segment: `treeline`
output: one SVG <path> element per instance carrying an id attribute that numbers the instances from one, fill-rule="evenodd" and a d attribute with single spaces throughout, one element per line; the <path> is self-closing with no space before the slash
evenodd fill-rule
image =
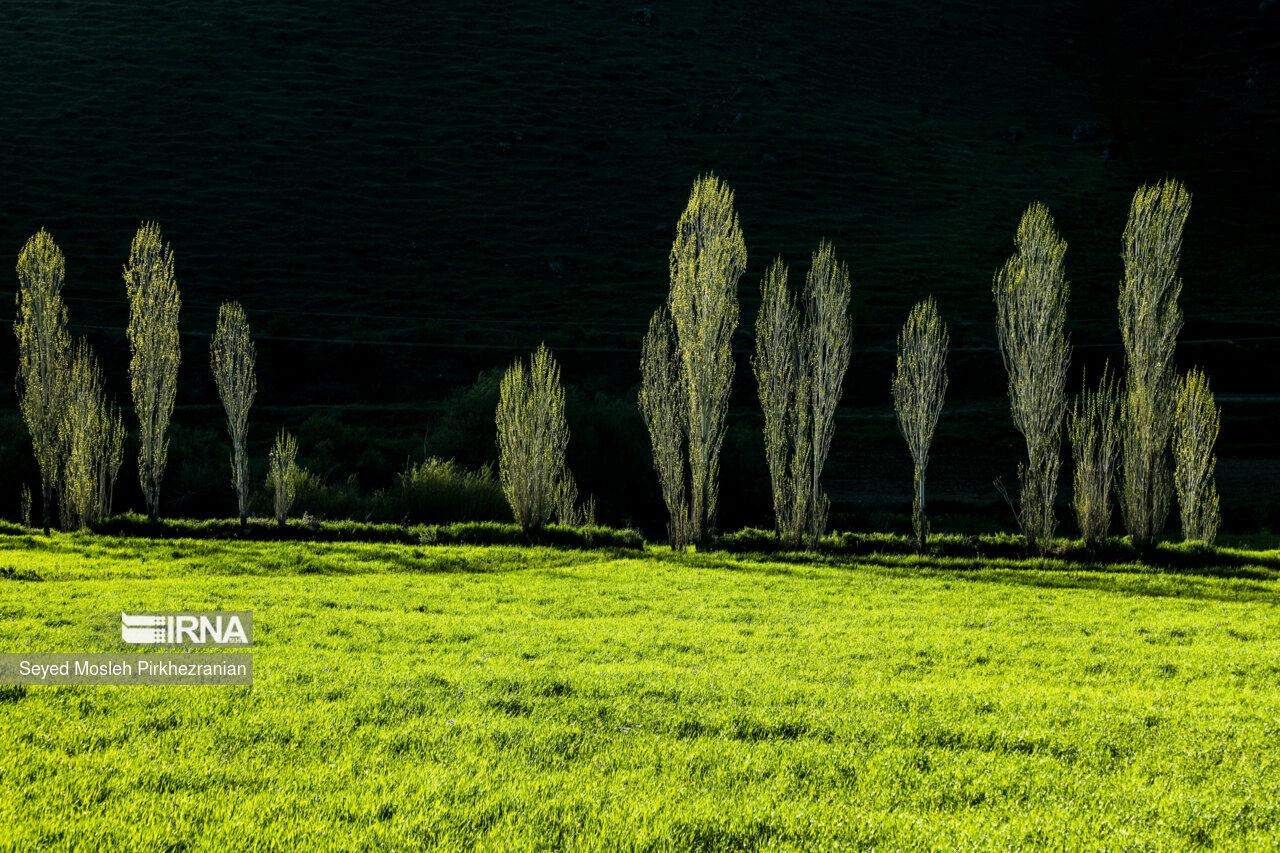
<path id="1" fill-rule="evenodd" d="M 1167 181 L 1135 192 L 1123 238 L 1124 275 L 1117 302 L 1125 353 L 1123 371 L 1105 367 L 1099 381 L 1070 403 L 1065 390 L 1068 368 L 1066 250 L 1047 208 L 1033 203 L 1017 228 L 1014 253 L 993 278 L 996 325 L 1014 424 L 1027 444 L 1015 495 L 1004 489 L 1029 547 L 1042 553 L 1052 545 L 1063 431 L 1074 457 L 1073 508 L 1086 545 L 1100 545 L 1109 534 L 1116 504 L 1131 542 L 1139 548 L 1154 543 L 1176 498 L 1185 539 L 1213 542 L 1219 522 L 1213 451 L 1220 415 L 1202 370 L 1176 375 L 1173 356 L 1181 319 L 1178 263 L 1190 196 L 1177 181 Z M 237 516 L 242 527 L 250 514 L 270 514 L 284 527 L 296 501 L 327 517 L 406 521 L 511 518 L 525 530 L 594 524 L 595 499 L 582 497 L 568 464 L 569 422 L 558 363 L 545 347 L 505 371 L 489 421 L 497 430 L 498 468 L 473 471 L 434 457 L 407 464 L 389 488 L 362 495 L 354 482 L 328 484 L 298 464 L 298 439 L 282 429 L 269 449 L 265 488 L 254 490 L 247 437 L 256 388 L 254 341 L 242 306 L 226 302 L 210 339 L 210 368 L 225 415 Z M 737 294 L 748 256 L 729 187 L 713 175 L 697 179 L 671 246 L 669 297 L 653 314 L 641 351 L 639 404 L 672 548 L 703 544 L 716 537 L 727 410 L 735 372 L 731 342 L 739 321 Z M 814 253 L 803 287 L 792 288 L 783 258 L 776 259 L 763 277 L 751 363 L 764 422 L 762 435 L 776 538 L 788 547 L 816 547 L 826 532 L 832 506 L 822 484 L 850 356 L 850 273 L 824 240 Z M 128 432 L 120 408 L 106 398 L 101 367 L 86 341 L 71 342 L 62 295 L 65 262 L 53 239 L 43 229 L 28 241 L 18 259 L 18 395 L 38 470 L 42 526 L 84 527 L 110 514 Z M 177 381 L 179 297 L 170 249 L 154 223 L 139 227 L 124 272 L 129 308 L 130 385 L 136 422 L 138 476 L 149 518 L 158 519 Z M 918 549 L 929 541 L 926 489 L 929 453 L 948 387 L 946 326 L 931 296 L 911 309 L 900 332 L 892 390 L 898 425 L 914 464 L 912 527 Z"/>
<path id="2" fill-rule="evenodd" d="M 1114 488 L 1131 545 L 1142 550 L 1154 544 L 1176 496 L 1184 539 L 1212 543 L 1220 523 L 1213 451 L 1221 415 L 1202 370 L 1176 375 L 1173 352 L 1182 322 L 1178 265 L 1191 196 L 1178 181 L 1168 180 L 1135 192 L 1123 238 L 1124 276 L 1118 296 L 1119 324 L 1125 350 L 1123 378 L 1105 367 L 1099 384 L 1068 406 L 1066 384 L 1071 352 L 1065 328 L 1069 289 L 1065 274 L 1065 246 L 1045 205 L 1031 204 L 1018 226 L 1014 253 L 993 279 L 997 334 L 1014 424 L 1027 445 L 1015 496 L 1004 489 L 1029 548 L 1045 554 L 1052 544 L 1064 428 L 1075 459 L 1074 508 L 1086 545 L 1100 546 L 1110 533 Z M 715 529 L 720 458 L 734 368 L 730 341 L 738 323 L 737 284 L 747 265 L 745 244 L 728 186 L 711 174 L 696 181 L 670 253 L 670 289 L 666 303 L 655 311 L 642 347 L 639 405 L 650 436 L 653 464 L 668 514 L 668 542 L 676 549 L 707 542 Z M 762 283 L 752 364 L 764 417 L 764 440 L 777 537 L 789 545 L 815 548 L 826 531 L 830 502 L 821 484 L 850 353 L 848 269 L 824 240 L 814 254 L 802 292 L 792 293 L 781 257 L 770 266 Z M 518 363 L 507 373 L 521 417 L 509 417 L 506 380 L 498 419 L 503 489 L 521 526 L 538 527 L 548 519 L 561 497 L 572 480 L 564 465 L 563 397 L 554 360 L 541 346 L 531 363 L 532 382 Z M 901 330 L 892 388 L 899 425 L 915 464 L 913 526 L 918 548 L 927 544 L 926 481 L 929 450 L 947 390 L 947 330 L 931 297 L 915 305 Z"/>

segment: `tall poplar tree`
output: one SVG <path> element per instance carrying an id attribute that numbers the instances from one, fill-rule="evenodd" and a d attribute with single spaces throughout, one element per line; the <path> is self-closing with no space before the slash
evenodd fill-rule
<path id="1" fill-rule="evenodd" d="M 27 241 L 19 255 L 16 268 L 19 284 L 17 295 L 17 318 L 14 325 L 19 355 L 16 389 L 22 413 L 30 434 L 41 479 L 43 530 L 49 536 L 53 493 L 60 482 L 64 455 L 61 426 L 66 397 L 66 375 L 69 363 L 70 340 L 67 328 L 67 316 L 61 293 L 65 275 L 65 258 L 46 230 L 42 229 Z"/>
<path id="2" fill-rule="evenodd" d="M 256 393 L 256 379 L 254 371 L 255 350 L 244 311 L 238 302 L 227 302 L 221 306 L 210 349 L 211 367 L 226 416 L 227 426 L 233 449 L 231 464 L 241 526 L 246 525 L 249 491 L 249 475 L 246 443 L 248 414 Z"/>
<path id="3" fill-rule="evenodd" d="M 770 476 L 777 535 L 791 544 L 797 544 L 807 526 L 809 493 L 797 479 L 802 478 L 808 467 L 810 429 L 807 422 L 809 407 L 802 404 L 809 399 L 809 374 L 800 366 L 801 352 L 798 313 L 788 285 L 788 270 L 779 256 L 768 269 L 761 287 L 761 305 L 755 328 L 756 352 L 752 362 L 764 417 L 764 439 L 767 466 Z"/>
<path id="4" fill-rule="evenodd" d="M 642 383 L 639 395 L 639 406 L 650 436 L 655 468 L 669 517 L 668 542 L 674 550 L 683 550 L 689 541 L 689 521 L 685 451 L 686 432 L 685 411 L 680 393 L 680 366 L 673 353 L 674 330 L 668 310 L 663 305 L 652 317 L 644 340 L 641 365 Z"/>
<path id="5" fill-rule="evenodd" d="M 899 336 L 899 349 L 892 386 L 895 409 L 901 431 L 907 442 L 914 464 L 913 528 L 919 550 L 923 551 L 927 541 L 928 525 L 925 510 L 925 482 L 930 446 L 943 403 L 948 382 L 946 360 L 949 338 L 934 301 L 931 297 L 914 306 Z"/>
<path id="6" fill-rule="evenodd" d="M 133 240 L 129 260 L 123 273 L 130 305 L 128 332 L 131 354 L 130 371 L 133 400 L 139 423 L 139 476 L 148 515 L 152 520 L 158 519 L 160 486 L 167 460 L 168 441 L 166 435 L 175 400 L 180 357 L 178 322 L 180 299 L 174 273 L 174 260 L 171 248 L 163 242 L 160 227 L 155 223 L 142 223 Z"/>
<path id="7" fill-rule="evenodd" d="M 771 266 L 762 285 L 762 302 L 756 325 L 756 354 L 753 360 L 765 421 L 765 447 L 773 489 L 775 515 L 780 535 L 794 544 L 802 541 L 814 548 L 824 532 L 830 503 L 821 486 L 821 476 L 834 434 L 834 412 L 841 396 L 850 353 L 850 326 L 847 315 L 851 287 L 846 264 L 837 262 L 831 245 L 823 241 L 813 256 L 802 298 L 793 301 L 787 286 L 787 271 L 780 258 Z"/>
<path id="8" fill-rule="evenodd" d="M 1065 383 L 1070 354 L 1064 325 L 1069 291 L 1064 270 L 1066 244 L 1057 233 L 1048 207 L 1034 202 L 1022 216 L 1015 240 L 1016 252 L 994 276 L 993 291 L 997 307 L 997 329 L 1001 355 L 1008 375 L 1008 385 L 1013 421 L 1025 440 L 1029 460 L 1019 468 L 1021 482 L 1019 520 L 1029 547 L 1043 553 L 1050 547 L 1055 526 L 1054 508 L 1060 459 L 1061 433 L 1066 411 Z"/>
<path id="9" fill-rule="evenodd" d="M 1170 448 L 1176 405 L 1176 378 L 1174 355 L 1177 335 L 1182 326 L 1182 315 L 1177 302 L 1182 286 L 1178 271 L 1183 229 L 1190 210 L 1191 195 L 1179 181 L 1167 180 L 1153 186 L 1142 186 L 1134 193 L 1123 237 L 1124 276 L 1119 295 L 1119 324 L 1125 351 L 1126 375 L 1122 406 L 1121 451 L 1121 510 L 1133 546 L 1140 548 L 1151 546 L 1162 529 L 1168 513 L 1172 491 Z"/>
<path id="10" fill-rule="evenodd" d="M 843 383 L 850 356 L 850 326 L 847 311 L 851 293 L 850 280 L 846 264 L 837 262 L 832 245 L 824 240 L 813 255 L 805 286 L 804 303 L 806 322 L 800 338 L 802 349 L 800 367 L 809 374 L 812 440 L 810 446 L 809 470 L 806 475 L 806 487 L 809 493 L 809 514 L 806 535 L 809 547 L 814 548 L 825 531 L 830 501 L 821 486 L 821 477 L 834 434 L 834 413 L 842 395 Z"/>
<path id="11" fill-rule="evenodd" d="M 687 205 L 681 216 L 669 258 L 670 286 L 666 309 L 671 319 L 671 355 L 677 385 L 663 392 L 675 396 L 669 403 L 683 427 L 689 477 L 687 523 L 673 520 L 672 527 L 687 531 L 688 540 L 700 544 L 713 528 L 718 500 L 719 456 L 725 434 L 725 420 L 734 369 L 731 342 L 738 320 L 737 286 L 748 257 L 733 204 L 733 191 L 713 174 L 696 179 Z M 655 439 L 655 466 L 660 466 L 660 450 L 650 421 L 651 439 Z M 646 355 L 659 353 L 662 347 L 646 343 Z M 655 316 L 658 328 L 664 324 Z"/>

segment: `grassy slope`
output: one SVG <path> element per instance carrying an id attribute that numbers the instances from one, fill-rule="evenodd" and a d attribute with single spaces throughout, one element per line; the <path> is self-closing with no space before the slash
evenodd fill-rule
<path id="1" fill-rule="evenodd" d="M 75 13 L 57 3 L 30 10 L 4 34 L 7 136 L 0 162 L 14 178 L 0 230 L 15 248 L 38 225 L 49 225 L 68 251 L 73 322 L 113 349 L 123 309 L 118 273 L 136 220 L 149 215 L 166 222 L 178 253 L 189 329 L 204 338 L 222 296 L 242 298 L 266 335 L 464 346 L 394 355 L 402 363 L 432 359 L 434 367 L 409 381 L 426 388 L 443 369 L 455 382 L 540 340 L 606 350 L 581 360 L 615 380 L 664 290 L 671 231 L 695 173 L 713 168 L 735 185 L 752 259 L 743 294 L 747 304 L 771 256 L 781 252 L 801 271 L 820 237 L 832 238 L 853 267 L 862 322 L 861 347 L 887 347 L 907 305 L 933 291 L 952 322 L 974 330 L 956 343 L 990 345 L 989 274 L 1008 252 L 1017 215 L 1035 197 L 1051 204 L 1072 247 L 1073 319 L 1094 343 L 1110 330 L 1120 228 L 1133 186 L 1169 171 L 1148 152 L 1108 69 L 1128 31 L 1151 30 L 1137 10 L 1120 16 L 1069 4 L 1039 4 L 1018 11 L 987 3 L 746 4 L 728 8 L 662 3 L 646 27 L 632 23 L 630 10 L 592 4 L 474 3 L 456 7 L 390 2 L 355 14 L 346 3 L 221 3 L 178 14 L 102 0 Z M 301 378 L 328 391 L 296 402 L 362 402 L 373 394 L 404 402 L 403 377 L 373 386 L 344 365 L 366 349 L 333 343 L 314 364 L 282 340 L 265 348 L 282 396 Z M 1221 310 L 1257 307 L 1249 290 L 1266 267 L 1244 261 L 1266 248 L 1230 245 L 1231 283 L 1212 280 L 1213 252 L 1190 275 L 1189 301 Z M 1205 212 L 1205 223 L 1235 218 L 1248 225 L 1260 205 L 1240 200 Z M 1097 142 L 1122 132 L 1130 158 L 1102 161 Z M 1096 140 L 1073 143 L 1071 130 L 1086 120 L 1100 124 Z M 1269 80 L 1253 91 L 1256 111 L 1271 104 Z M 1200 58 L 1208 69 L 1234 61 L 1230 52 Z"/>
<path id="2" fill-rule="evenodd" d="M 5 689 L 0 722 L 8 748 L 0 766 L 0 846 L 134 849 L 316 846 L 625 849 L 1003 849 L 1032 844 L 1080 849 L 1164 849 L 1212 843 L 1235 849 L 1275 844 L 1280 826 L 1276 667 L 1275 570 L 1238 578 L 1004 565 L 868 557 L 858 563 L 655 553 L 639 557 L 544 550 L 123 540 L 63 537 L 0 539 L 0 563 L 39 573 L 46 581 L 0 583 L 0 646 L 5 650 L 116 649 L 119 609 L 211 607 L 254 609 L 257 681 L 252 689 L 134 688 Z"/>

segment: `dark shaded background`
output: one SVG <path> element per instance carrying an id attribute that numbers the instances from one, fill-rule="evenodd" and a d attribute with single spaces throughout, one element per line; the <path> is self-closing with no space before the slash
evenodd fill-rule
<path id="1" fill-rule="evenodd" d="M 103 355 L 114 396 L 128 404 L 123 266 L 133 232 L 143 218 L 160 221 L 178 259 L 184 357 L 165 500 L 173 514 L 232 513 L 221 413 L 208 369 L 207 341 L 221 300 L 240 299 L 259 343 L 259 394 L 251 419 L 251 450 L 260 461 L 276 428 L 301 429 L 303 461 L 323 478 L 382 488 L 408 459 L 447 455 L 474 467 L 495 457 L 490 407 L 498 369 L 546 340 L 571 386 L 572 466 L 606 522 L 660 526 L 661 511 L 633 398 L 641 334 L 667 289 L 667 251 L 694 176 L 712 170 L 732 184 L 751 259 L 741 284 L 742 322 L 721 527 L 770 523 L 749 350 L 760 278 L 772 257 L 783 254 L 798 285 L 820 238 L 831 239 L 853 273 L 855 348 L 828 477 L 840 526 L 904 529 L 911 473 L 888 395 L 895 334 L 912 302 L 934 293 L 952 333 L 951 388 L 932 459 L 933 506 L 957 527 L 1009 524 L 991 479 L 1012 480 L 1021 446 L 1007 415 L 990 298 L 991 272 L 1009 255 L 1019 214 L 1032 199 L 1048 203 L 1068 244 L 1074 371 L 1120 356 L 1115 310 L 1121 232 L 1134 188 L 1169 175 L 1183 179 L 1195 196 L 1183 260 L 1185 318 L 1179 361 L 1206 365 L 1224 411 L 1219 474 L 1228 528 L 1269 529 L 1275 517 L 1277 354 L 1276 148 L 1280 4 L 1251 2 L 653 3 L 645 7 L 591 2 L 208 2 L 197 5 L 44 1 L 11 16 L 0 33 L 1 243 L 15 256 L 29 234 L 46 226 L 67 255 L 70 324 Z M 20 482 L 37 483 L 9 382 L 0 384 L 1 513 L 14 515 Z M 122 474 L 122 502 L 141 505 L 131 461 Z M 0 364 L 17 365 L 11 336 L 0 347 Z"/>

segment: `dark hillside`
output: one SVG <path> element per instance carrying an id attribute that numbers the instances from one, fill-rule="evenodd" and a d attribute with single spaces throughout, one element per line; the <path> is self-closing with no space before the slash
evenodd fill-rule
<path id="1" fill-rule="evenodd" d="M 29 5 L 0 32 L 0 165 L 8 202 L 0 210 L 0 245 L 15 255 L 28 234 L 47 226 L 67 254 L 71 324 L 104 354 L 118 396 L 127 397 L 122 264 L 139 220 L 158 219 L 176 252 L 186 334 L 177 421 L 216 437 L 221 426 L 207 369 L 207 341 L 220 300 L 240 298 L 260 341 L 260 390 L 253 439 L 263 445 L 281 422 L 296 427 L 317 410 L 385 439 L 391 467 L 417 449 L 447 394 L 546 340 L 586 399 L 623 396 L 638 379 L 638 347 L 648 316 L 664 297 L 671 235 L 695 175 L 714 170 L 733 186 L 751 260 L 741 288 L 745 355 L 761 273 L 780 252 L 799 281 L 820 238 L 830 238 L 854 274 L 855 354 L 832 467 L 837 503 L 860 520 L 907 498 L 910 474 L 892 424 L 887 387 L 894 336 L 911 303 L 933 292 L 953 333 L 951 402 L 939 431 L 937 484 L 945 500 L 988 502 L 993 475 L 1017 463 L 992 328 L 990 275 L 1008 254 L 1019 214 L 1032 199 L 1048 203 L 1067 242 L 1077 363 L 1114 356 L 1119 239 L 1132 189 L 1169 173 L 1185 179 L 1196 198 L 1186 244 L 1184 359 L 1206 364 L 1221 392 L 1277 394 L 1274 189 L 1280 7 L 1269 2 L 1159 3 L 652 3 L 646 7 L 586 2 L 212 2 L 191 6 L 52 1 Z M 1224 418 L 1223 460 L 1278 455 L 1267 430 L 1275 405 L 1247 399 Z M 725 471 L 746 487 L 764 474 L 752 448 L 754 391 L 744 354 L 737 381 L 740 460 Z M 617 493 L 602 481 L 613 463 L 580 448 L 586 491 Z M 637 419 L 594 428 L 616 447 L 632 447 Z M 763 507 L 744 508 L 726 522 L 756 522 Z M 602 506 L 614 522 L 643 510 Z"/>

